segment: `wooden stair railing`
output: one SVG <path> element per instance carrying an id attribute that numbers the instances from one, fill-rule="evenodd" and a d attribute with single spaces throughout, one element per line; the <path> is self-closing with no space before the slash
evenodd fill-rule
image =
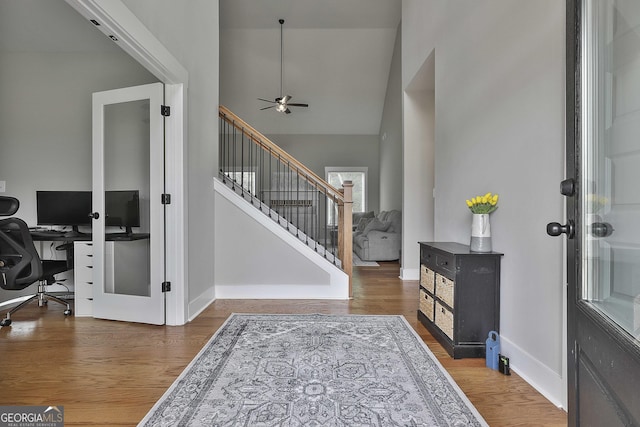
<path id="1" fill-rule="evenodd" d="M 259 203 L 262 210 L 266 209 L 270 213 L 274 212 L 276 217 L 287 219 L 286 227 L 295 226 L 295 232 L 299 238 L 329 258 L 341 261 L 337 264 L 349 277 L 349 296 L 352 296 L 352 181 L 344 181 L 342 189 L 336 189 L 303 164 L 244 121 L 224 106 L 219 106 L 220 132 L 219 172 L 223 179 L 228 179 L 254 202 Z"/>

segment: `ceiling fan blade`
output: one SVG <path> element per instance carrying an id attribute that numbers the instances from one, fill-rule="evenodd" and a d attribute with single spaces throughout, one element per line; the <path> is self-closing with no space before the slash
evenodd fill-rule
<path id="1" fill-rule="evenodd" d="M 282 99 L 282 103 L 287 104 L 288 102 L 292 97 L 291 95 L 287 95 L 283 98 Z"/>
<path id="2" fill-rule="evenodd" d="M 304 107 L 308 107 L 309 105 L 305 103 L 288 103 L 287 106 Z"/>
<path id="3" fill-rule="evenodd" d="M 289 108 L 288 108 L 284 111 L 286 114 L 290 114 L 291 112 Z"/>
<path id="4" fill-rule="evenodd" d="M 274 103 L 277 102 L 277 100 L 274 102 L 274 101 L 261 98 L 256 98 L 259 100 L 271 103 Z"/>
<path id="5" fill-rule="evenodd" d="M 259 109 L 261 110 L 264 110 L 272 108 L 273 108 L 277 107 L 274 105 L 272 105 L 270 106 L 265 107 Z"/>

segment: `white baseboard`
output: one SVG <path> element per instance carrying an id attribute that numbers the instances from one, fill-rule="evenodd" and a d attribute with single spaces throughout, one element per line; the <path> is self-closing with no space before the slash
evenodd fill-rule
<path id="1" fill-rule="evenodd" d="M 295 284 L 258 284 L 254 285 L 246 284 L 232 284 L 228 285 L 220 284 L 216 284 L 215 290 L 217 299 L 315 299 L 344 300 L 349 298 L 348 293 L 348 288 L 339 283 L 337 284 L 307 284 L 303 285 Z"/>
<path id="2" fill-rule="evenodd" d="M 212 303 L 216 300 L 215 287 L 210 287 L 204 292 L 193 300 L 189 302 L 188 309 L 188 320 L 189 322 L 194 319 Z"/>
<path id="3" fill-rule="evenodd" d="M 558 407 L 566 411 L 567 405 L 567 389 L 566 382 L 562 375 L 554 371 L 536 359 L 528 353 L 508 339 L 501 335 L 500 337 L 501 353 L 505 356 L 509 357 L 511 370 L 515 372 L 553 404 Z"/>
<path id="4" fill-rule="evenodd" d="M 420 270 L 418 269 L 409 269 L 401 268 L 400 271 L 400 277 L 398 277 L 402 280 L 419 280 L 420 274 Z"/>

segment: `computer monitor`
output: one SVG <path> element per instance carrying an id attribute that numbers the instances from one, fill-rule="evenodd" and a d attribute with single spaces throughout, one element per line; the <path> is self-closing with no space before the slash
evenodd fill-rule
<path id="1" fill-rule="evenodd" d="M 127 234 L 132 234 L 132 227 L 140 227 L 140 213 L 139 190 L 121 190 L 119 191 L 105 191 L 105 226 L 117 226 L 125 228 Z"/>
<path id="2" fill-rule="evenodd" d="M 72 232 L 68 235 L 76 235 L 83 234 L 78 231 L 78 226 L 92 226 L 92 219 L 88 216 L 92 211 L 92 191 L 36 191 L 37 215 L 37 224 L 53 226 L 72 226 Z M 138 190 L 117 190 L 105 192 L 105 226 L 111 226 L 124 227 L 127 234 L 132 234 L 132 227 L 140 227 L 140 206 Z"/>
<path id="3" fill-rule="evenodd" d="M 37 219 L 37 225 L 62 226 L 71 226 L 74 233 L 79 234 L 78 226 L 91 226 L 91 219 L 89 216 L 92 210 L 92 199 L 90 191 L 36 191 L 36 197 Z"/>

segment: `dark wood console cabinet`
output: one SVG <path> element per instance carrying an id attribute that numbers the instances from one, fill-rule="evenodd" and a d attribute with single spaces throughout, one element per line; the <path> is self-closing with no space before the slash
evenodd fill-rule
<path id="1" fill-rule="evenodd" d="M 485 344 L 489 331 L 494 330 L 499 332 L 500 298 L 500 265 L 502 254 L 494 252 L 483 253 L 471 252 L 468 245 L 451 242 L 420 242 L 420 282 L 418 319 L 441 344 L 453 358 L 478 357 L 485 357 Z"/>

